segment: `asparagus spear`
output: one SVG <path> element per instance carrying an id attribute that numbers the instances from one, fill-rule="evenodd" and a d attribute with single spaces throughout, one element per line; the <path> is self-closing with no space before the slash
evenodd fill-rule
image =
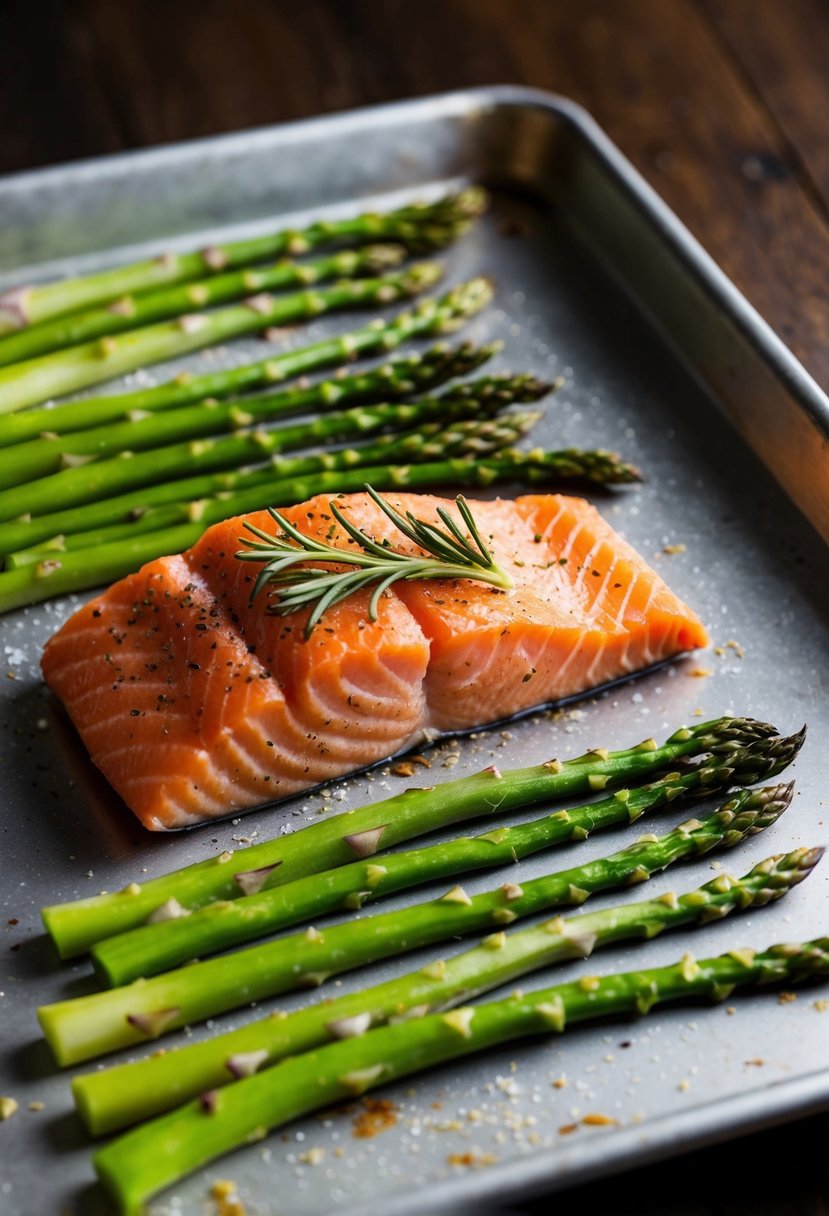
<path id="1" fill-rule="evenodd" d="M 48 399 L 112 379 L 133 369 L 176 357 L 234 337 L 258 332 L 269 326 L 291 323 L 334 311 L 390 303 L 419 293 L 434 285 L 443 271 L 438 263 L 422 262 L 402 271 L 364 280 L 346 280 L 329 287 L 277 296 L 261 293 L 244 302 L 206 313 L 196 312 L 172 321 L 162 322 L 127 331 L 119 336 L 97 340 L 0 368 L 0 414 L 9 413 Z"/>
<path id="2" fill-rule="evenodd" d="M 23 508 L 34 516 L 95 500 L 184 474 L 252 464 L 272 455 L 324 443 L 375 434 L 387 429 L 404 430 L 436 417 L 450 419 L 494 413 L 513 402 L 536 401 L 548 392 L 550 385 L 527 374 L 512 376 L 503 373 L 452 387 L 440 396 L 422 398 L 414 402 L 361 405 L 271 429 L 246 430 L 233 434 L 174 444 L 135 453 L 126 450 L 118 456 L 68 468 L 31 483 L 23 489 L 13 487 L 0 491 L 0 517 L 13 518 Z"/>
<path id="3" fill-rule="evenodd" d="M 249 1073 L 329 1041 L 336 1031 L 331 1029 L 360 1017 L 372 1026 L 431 1009 L 445 1009 L 546 965 L 548 940 L 545 935 L 539 952 L 533 929 L 489 940 L 447 960 L 445 967 L 419 970 L 356 993 L 321 1002 L 287 1015 L 268 1017 L 200 1043 L 75 1078 L 72 1087 L 77 1108 L 92 1134 L 107 1134 L 123 1126 L 153 1116 L 207 1090 L 226 1085 L 248 1065 Z M 617 856 L 583 867 L 595 879 L 604 867 L 614 867 L 619 857 L 632 859 L 648 873 L 657 872 L 660 859 L 681 860 L 673 846 L 684 850 L 682 856 L 692 857 L 718 847 L 730 847 L 773 823 L 786 806 L 792 788 L 783 786 L 739 793 L 699 826 L 676 829 L 659 839 L 638 843 Z"/>
<path id="4" fill-rule="evenodd" d="M 406 256 L 405 246 L 386 244 L 339 252 L 314 261 L 303 263 L 285 259 L 268 266 L 239 270 L 179 286 L 166 287 L 134 296 L 125 296 L 111 304 L 70 314 L 0 337 L 0 365 L 6 365 L 162 320 L 187 314 L 192 311 L 235 300 L 263 291 L 282 291 L 294 287 L 307 286 L 335 279 L 382 273 L 400 264 Z"/>
<path id="5" fill-rule="evenodd" d="M 472 372 L 500 349 L 500 342 L 477 348 L 466 342 L 454 350 L 440 343 L 421 355 L 408 355 L 371 370 L 346 376 L 340 375 L 315 384 L 228 402 L 214 400 L 92 428 L 62 436 L 54 433 L 0 451 L 0 487 L 7 487 L 47 475 L 88 460 L 160 447 L 178 441 L 234 431 L 263 422 L 273 421 L 295 412 L 332 410 L 350 404 L 395 401 Z"/>
<path id="6" fill-rule="evenodd" d="M 5 418 L 0 432 L 0 448 L 36 438 L 43 432 L 64 434 L 140 414 L 228 396 L 284 381 L 311 371 L 345 362 L 359 356 L 388 352 L 414 336 L 452 332 L 489 303 L 493 292 L 488 280 L 479 277 L 461 284 L 439 298 L 426 298 L 386 322 L 378 318 L 359 329 L 294 350 L 273 355 L 262 361 L 196 376 L 186 372 L 160 385 L 113 396 L 88 398 L 46 409 L 30 410 Z"/>
<path id="7" fill-rule="evenodd" d="M 673 1001 L 724 1000 L 736 989 L 825 978 L 829 973 L 829 937 L 801 944 L 785 943 L 761 952 L 737 948 L 717 957 L 696 961 L 689 953 L 670 966 L 583 978 L 527 994 L 518 991 L 504 1000 L 429 1015 L 346 1038 L 288 1060 L 218 1091 L 211 1091 L 171 1113 L 124 1134 L 94 1154 L 95 1169 L 124 1216 L 137 1216 L 147 1198 L 209 1161 L 315 1109 L 328 1107 L 378 1086 L 447 1061 L 530 1036 L 562 1033 L 566 1027 L 612 1016 L 645 1015 L 656 1006 Z M 776 883 L 782 873 L 769 874 Z"/>
<path id="8" fill-rule="evenodd" d="M 353 472 L 364 466 L 380 465 L 388 470 L 401 462 L 427 462 L 456 457 L 504 454 L 535 425 L 541 415 L 536 411 L 513 411 L 495 418 L 461 419 L 445 427 L 439 422 L 423 423 L 417 430 L 382 436 L 365 445 L 291 458 L 275 457 L 266 465 L 231 473 L 210 474 L 166 484 L 165 488 L 178 485 L 185 496 L 181 501 L 144 508 L 133 508 L 126 521 L 87 531 L 56 536 L 44 544 L 5 555 L 7 570 L 53 558 L 59 553 L 91 548 L 196 520 L 202 528 L 234 514 L 266 508 L 273 501 L 291 505 L 305 486 L 313 487 L 313 476 L 320 473 Z M 87 506 L 105 511 L 117 499 L 108 499 Z M 210 500 L 199 497 L 212 491 Z M 136 500 L 135 492 L 123 498 Z M 88 508 L 80 507 L 77 514 L 83 514 Z"/>
<path id="9" fill-rule="evenodd" d="M 0 296 L 0 333 L 12 332 L 69 313 L 163 286 L 171 286 L 288 254 L 299 255 L 323 245 L 391 240 L 402 242 L 412 251 L 421 252 L 440 248 L 458 236 L 487 208 L 487 194 L 475 185 L 431 204 L 407 206 L 385 214 L 369 213 L 339 221 L 319 221 L 301 229 L 290 229 L 187 253 L 171 254 L 93 274 L 33 287 L 16 288 Z"/>
<path id="10" fill-rule="evenodd" d="M 196 478 L 178 479 L 58 511 L 0 521 L 0 553 L 8 554 L 48 542 L 51 549 L 62 551 L 62 538 L 115 522 L 143 518 L 156 504 L 186 503 L 185 520 L 204 519 L 203 497 L 218 499 L 208 510 L 212 522 L 279 502 L 283 506 L 321 494 L 362 490 L 367 479 L 378 489 L 421 488 L 454 483 L 483 489 L 499 482 L 550 484 L 566 481 L 586 482 L 598 486 L 631 484 L 642 480 L 639 471 L 611 452 L 572 449 L 548 452 L 536 449 L 531 452 L 505 451 L 482 461 L 453 460 L 451 452 L 431 453 L 431 460 L 418 470 L 390 463 L 385 452 L 380 463 L 359 474 L 354 463 L 328 452 L 322 465 L 310 460 L 307 465 L 272 461 L 267 467 L 207 474 Z M 171 524 L 159 524 L 159 539 L 121 563 L 114 549 L 115 568 L 104 562 L 98 582 L 120 576 L 145 561 L 195 542 L 206 524 L 191 530 L 192 540 L 169 540 L 160 533 Z M 78 567 L 63 589 L 72 591 L 95 585 L 95 581 L 74 582 L 82 573 Z M 119 532 L 112 539 L 137 535 L 136 531 Z M 46 568 L 43 578 L 55 573 L 55 567 Z M 0 611 L 17 606 L 9 601 Z M 49 598 L 49 589 L 38 598 Z M 0 589 L 0 606 L 5 597 Z"/>
<path id="11" fill-rule="evenodd" d="M 499 827 L 474 837 L 464 837 L 415 850 L 388 855 L 381 864 L 360 861 L 263 891 L 256 891 L 232 901 L 218 901 L 184 916 L 150 923 L 96 944 L 91 953 L 97 975 L 109 987 L 116 987 L 244 943 L 343 908 L 353 908 L 401 890 L 477 870 L 503 866 L 565 842 L 582 839 L 594 831 L 629 823 L 677 798 L 704 794 L 741 779 L 728 760 L 725 765 L 707 764 L 682 775 L 674 773 L 641 788 L 624 788 L 607 798 L 512 827 Z M 470 904 L 447 911 L 441 899 L 426 906 L 432 913 L 414 920 L 431 927 L 444 921 L 450 928 L 457 917 L 473 917 L 480 906 L 483 921 L 501 902 L 497 894 L 475 897 Z M 567 893 L 568 885 L 591 894 L 609 873 L 615 874 L 615 856 L 600 871 L 555 876 L 559 889 Z M 508 906 L 519 916 L 537 910 L 529 896 L 535 884 L 523 884 L 524 895 Z M 776 794 L 782 811 L 790 794 Z M 376 921 L 357 922 L 367 934 Z M 400 914 L 404 925 L 409 925 L 410 911 Z M 551 891 L 550 880 L 544 878 L 545 891 Z M 754 777 L 752 763 L 746 776 Z M 256 887 L 256 871 L 250 885 Z"/>
<path id="12" fill-rule="evenodd" d="M 224 854 L 138 884 L 132 882 L 124 891 L 48 907 L 42 911 L 43 923 L 63 959 L 79 955 L 99 941 L 140 925 L 172 898 L 183 908 L 199 908 L 217 899 L 234 899 L 244 894 L 234 874 L 269 868 L 260 889 L 269 888 L 370 855 L 382 845 L 383 849 L 471 818 L 491 816 L 496 810 L 491 801 L 494 773 L 487 771 L 427 789 L 410 789 L 380 802 L 325 819 L 295 833 L 245 848 L 240 859 Z M 776 735 L 776 727 L 750 718 L 723 717 L 688 728 L 683 726 L 658 747 L 653 739 L 620 751 L 593 750 L 566 762 L 555 760 L 525 768 L 505 771 L 498 780 L 497 810 L 505 814 L 517 808 L 633 782 L 671 769 L 680 759 L 710 755 L 722 761 L 749 748 L 757 763 L 756 781 L 790 763 L 802 746 L 803 734 L 784 740 Z M 741 755 L 740 763 L 749 763 L 749 756 Z"/>
<path id="13" fill-rule="evenodd" d="M 573 479 L 598 485 L 625 484 L 641 480 L 637 470 L 609 452 L 572 450 L 557 452 L 506 452 L 484 459 L 443 459 L 438 462 L 407 465 L 384 465 L 315 475 L 304 481 L 292 481 L 290 496 L 301 495 L 296 502 L 318 494 L 363 490 L 368 482 L 377 490 L 412 489 L 440 486 L 487 488 L 498 482 L 550 485 Z M 272 504 L 273 493 L 264 494 L 261 486 L 254 492 L 219 500 L 196 521 L 70 553 L 59 554 L 0 573 L 0 613 L 70 592 L 75 592 L 105 584 L 138 569 L 143 564 L 166 554 L 182 551 L 198 541 L 209 519 L 217 520 Z M 8 544 L 9 531 L 0 523 L 0 533 Z M 18 530 L 19 520 L 7 525 Z M 281 505 L 287 505 L 285 497 L 281 497 Z"/>
<path id="14" fill-rule="evenodd" d="M 282 487 L 283 479 L 289 483 L 295 478 L 372 463 L 359 457 L 351 458 L 353 452 L 378 452 L 377 462 L 390 463 L 389 454 L 379 445 L 399 443 L 404 436 L 391 435 L 374 439 L 370 445 L 291 458 L 277 457 L 255 468 L 210 473 L 142 488 L 96 502 L 36 517 L 0 522 L 0 552 L 10 553 L 21 547 L 32 548 L 47 541 L 52 549 L 87 547 L 87 543 L 63 545 L 64 540 L 87 533 L 96 528 L 106 528 L 115 522 L 131 524 L 149 517 L 161 521 L 148 530 L 171 526 L 200 514 L 199 505 L 203 499 L 228 495 L 262 486 Z M 164 506 L 184 507 L 184 514 L 154 516 L 153 512 Z M 275 488 L 276 497 L 269 496 L 269 501 L 290 502 L 292 491 L 290 484 L 286 484 L 284 499 Z M 129 531 L 113 534 L 111 540 L 130 535 Z M 442 452 L 430 453 L 430 459 L 438 459 Z M 487 418 L 485 425 L 501 425 Z"/>
<path id="15" fill-rule="evenodd" d="M 584 902 L 594 890 L 606 887 L 603 874 L 598 877 L 592 867 L 579 867 L 519 884 L 510 883 L 472 898 L 458 885 L 438 899 L 370 917 L 335 924 L 321 932 L 312 926 L 305 931 L 120 987 L 39 1007 L 37 1017 L 58 1063 L 63 1066 L 159 1037 L 167 1032 L 241 1006 L 299 988 L 317 987 L 333 976 L 460 935 L 489 929 L 496 933 L 520 917 Z M 622 858 L 613 857 L 613 870 L 629 883 L 647 879 L 650 871 L 628 855 Z M 640 904 L 614 910 L 614 925 L 624 924 L 629 910 L 638 923 L 645 910 Z"/>

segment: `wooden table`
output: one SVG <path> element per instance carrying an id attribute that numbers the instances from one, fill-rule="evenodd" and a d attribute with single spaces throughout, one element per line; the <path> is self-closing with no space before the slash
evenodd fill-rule
<path id="1" fill-rule="evenodd" d="M 481 84 L 524 83 L 561 92 L 587 107 L 795 352 L 824 388 L 829 388 L 829 4 L 823 0 L 293 0 L 5 0 L 0 18 L 0 111 L 4 116 L 0 172 L 286 120 L 363 104 Z M 829 1177 L 823 1145 L 829 1142 L 829 1117 L 823 1116 L 575 1190 L 562 1197 L 521 1207 L 538 1216 L 553 1204 L 578 1202 L 582 1216 L 829 1216 Z"/>

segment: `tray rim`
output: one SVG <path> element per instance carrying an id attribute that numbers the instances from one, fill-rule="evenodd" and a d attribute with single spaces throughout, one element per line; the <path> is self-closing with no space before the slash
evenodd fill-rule
<path id="1" fill-rule="evenodd" d="M 297 120 L 79 160 L 0 176 L 0 204 L 5 193 L 20 194 L 35 188 L 67 186 L 106 173 L 128 172 L 133 166 L 163 166 L 201 157 L 208 148 L 221 155 L 241 145 L 266 147 L 275 141 L 293 143 L 330 138 L 332 131 L 371 129 L 379 123 L 400 124 L 419 117 L 463 115 L 505 107 L 547 110 L 566 120 L 593 149 L 693 276 L 733 321 L 808 418 L 829 438 L 829 397 L 771 327 L 662 198 L 582 106 L 558 94 L 525 86 L 497 85 L 453 91 Z M 437 1202 L 462 1208 L 477 1201 L 563 1190 L 593 1177 L 624 1171 L 829 1108 L 829 1069 L 823 1069 L 692 1107 L 643 1125 L 625 1127 L 572 1148 L 565 1168 L 548 1154 L 535 1154 L 489 1167 L 480 1173 L 434 1182 L 413 1195 L 391 1195 L 386 1200 L 388 1216 L 414 1214 Z M 343 1216 L 357 1216 L 358 1207 L 339 1208 Z"/>
<path id="2" fill-rule="evenodd" d="M 451 91 L 272 124 L 73 161 L 0 176 L 0 206 L 5 195 L 24 195 L 31 190 L 60 188 L 105 175 L 118 178 L 139 165 L 158 169 L 203 157 L 206 149 L 221 155 L 233 154 L 234 149 L 298 144 L 329 139 L 332 132 L 370 130 L 380 126 L 404 125 L 411 120 L 479 114 L 506 108 L 522 108 L 552 113 L 569 124 L 599 159 L 706 297 L 712 299 L 801 413 L 824 451 L 829 468 L 829 396 L 776 332 L 584 107 L 559 93 L 521 85 L 500 84 Z M 804 516 L 829 545 L 829 499 L 811 512 L 796 474 L 787 475 L 772 465 L 731 410 L 725 409 L 728 418 Z M 647 317 L 688 367 L 692 365 L 655 316 Z M 702 379 L 703 387 L 717 400 L 716 386 Z"/>
<path id="3" fill-rule="evenodd" d="M 473 1201 L 542 1197 L 600 1178 L 622 1173 L 774 1127 L 795 1119 L 816 1115 L 829 1108 L 829 1069 L 821 1069 L 792 1080 L 775 1082 L 763 1088 L 724 1099 L 710 1100 L 684 1111 L 662 1117 L 657 1121 L 619 1127 L 606 1135 L 568 1147 L 569 1163 L 552 1173 L 550 1160 L 542 1154 L 529 1155 L 461 1177 L 432 1184 L 414 1197 L 404 1192 L 389 1199 L 383 1216 L 423 1216 L 433 1197 L 453 1206 L 441 1210 L 440 1216 L 471 1216 Z M 364 1207 L 351 1205 L 337 1209 L 338 1216 L 364 1216 Z M 803 1106 L 795 1113 L 788 1108 L 792 1087 L 802 1096 Z M 710 1122 L 700 1125 L 700 1116 L 715 1109 L 719 1118 L 716 1126 Z"/>
<path id="4" fill-rule="evenodd" d="M 129 150 L 0 175 L 0 201 L 4 192 L 24 193 L 33 188 L 61 185 L 66 178 L 81 180 L 98 175 L 102 169 L 127 169 L 140 165 L 163 165 L 201 156 L 207 147 L 221 152 L 240 144 L 266 145 L 277 137 L 280 142 L 296 143 L 327 137 L 329 127 L 357 129 L 383 122 L 403 123 L 412 115 L 453 112 L 461 114 L 504 106 L 552 110 L 575 126 L 656 222 L 664 235 L 700 279 L 706 282 L 764 350 L 770 363 L 788 382 L 792 391 L 829 435 L 829 393 L 825 392 L 771 326 L 611 138 L 585 107 L 561 94 L 528 86 L 502 84 L 451 91 L 376 105 L 368 105 L 317 116 Z"/>

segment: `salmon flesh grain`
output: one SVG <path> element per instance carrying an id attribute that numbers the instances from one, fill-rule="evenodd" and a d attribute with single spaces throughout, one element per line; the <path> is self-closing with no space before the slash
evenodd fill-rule
<path id="1" fill-rule="evenodd" d="M 265 511 L 215 524 L 187 553 L 154 560 L 78 610 L 46 645 L 42 665 L 47 683 L 63 702 L 94 762 L 147 829 L 174 829 L 278 799 L 376 763 L 423 739 L 425 733 L 464 731 L 578 694 L 708 643 L 701 621 L 586 500 L 558 495 L 531 495 L 514 499 L 469 503 L 481 534 L 516 585 L 507 593 L 471 579 L 400 582 L 380 597 L 377 621 L 368 618 L 369 591 L 360 591 L 329 610 L 306 639 L 307 609 L 283 618 L 268 611 L 268 596 L 249 597 L 260 566 L 236 559 L 246 520 L 273 534 L 277 528 Z M 338 496 L 336 503 L 354 525 L 401 550 L 410 545 L 366 493 Z M 328 495 L 282 511 L 299 530 L 344 547 L 349 541 L 330 513 Z M 438 505 L 456 514 L 451 502 L 428 495 L 387 495 L 394 508 L 434 522 Z"/>

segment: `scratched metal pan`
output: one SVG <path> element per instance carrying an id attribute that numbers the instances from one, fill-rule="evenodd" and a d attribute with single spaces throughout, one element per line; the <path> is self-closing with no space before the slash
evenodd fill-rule
<path id="1" fill-rule="evenodd" d="M 143 250 L 186 246 L 328 214 L 427 196 L 466 180 L 486 180 L 496 189 L 493 213 L 447 257 L 447 281 L 486 271 L 497 281 L 496 303 L 467 329 L 473 339 L 504 337 L 503 365 L 567 378 L 537 432 L 541 444 L 617 447 L 648 475 L 643 489 L 596 497 L 597 505 L 699 612 L 711 631 L 712 649 L 565 709 L 432 748 L 430 784 L 497 762 L 502 768 L 664 734 L 680 723 L 735 710 L 772 720 L 787 732 L 809 722 L 810 736 L 793 770 L 799 793 L 784 819 L 725 863 L 739 873 L 768 853 L 827 841 L 824 750 L 829 724 L 827 617 L 829 506 L 829 403 L 792 356 L 589 118 L 566 100 L 504 87 L 458 94 L 19 176 L 0 182 L 0 285 L 130 260 Z M 393 1104 L 390 1126 L 372 1139 L 354 1136 L 354 1110 L 307 1119 L 187 1180 L 152 1205 L 155 1214 L 210 1212 L 209 1187 L 217 1178 L 235 1178 L 249 1216 L 318 1216 L 331 1212 L 473 1212 L 671 1154 L 829 1105 L 829 1025 L 816 989 L 782 1005 L 771 994 L 734 998 L 733 1008 L 666 1010 L 638 1023 L 600 1025 L 451 1066 L 383 1093 Z M 0 868 L 4 947 L 0 1094 L 16 1097 L 20 1111 L 0 1129 L 0 1210 L 4 1216 L 108 1211 L 93 1184 L 89 1145 L 71 1113 L 67 1076 L 56 1073 L 38 1036 L 34 1008 L 86 985 L 87 964 L 59 967 L 39 927 L 39 906 L 108 889 L 387 795 L 405 782 L 382 769 L 335 784 L 330 799 L 312 795 L 190 834 L 145 834 L 94 771 L 38 678 L 41 645 L 80 600 L 70 596 L 0 621 Z M 589 964 L 593 971 L 659 964 L 690 948 L 698 955 L 827 933 L 827 875 L 820 870 L 781 905 L 643 946 L 613 949 Z M 521 863 L 521 878 L 617 849 L 639 834 L 631 830 Z M 331 992 L 355 990 L 424 963 L 424 952 L 337 981 Z M 262 350 L 256 339 L 176 364 L 191 368 L 246 360 Z M 709 860 L 653 881 L 653 893 L 690 888 L 712 876 Z M 313 324 L 290 342 L 346 328 L 342 318 Z M 262 1014 L 260 1008 L 214 1020 L 222 1030 Z M 579 1123 L 590 1112 L 616 1120 L 603 1128 Z M 484 874 L 466 884 L 476 892 L 500 881 Z M 554 982 L 547 972 L 525 982 L 527 988 Z M 305 1003 L 305 996 L 278 1002 L 286 1010 Z M 567 979 L 585 968 L 572 965 L 555 973 Z M 151 380 L 170 373 L 164 368 L 131 379 Z M 648 826 L 676 823 L 679 811 Z"/>

